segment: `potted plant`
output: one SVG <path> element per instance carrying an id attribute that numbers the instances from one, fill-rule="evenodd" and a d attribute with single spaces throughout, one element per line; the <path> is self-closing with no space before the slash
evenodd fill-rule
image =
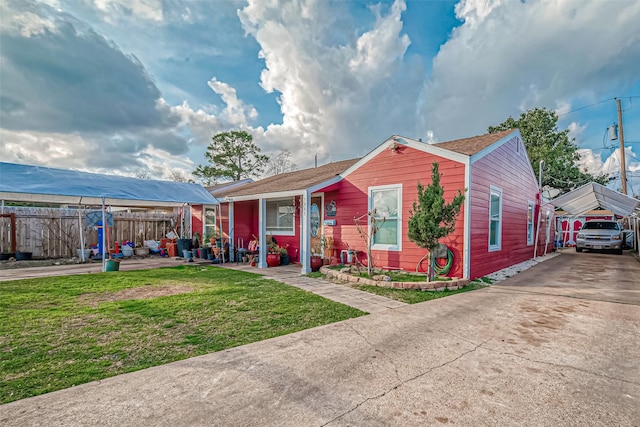
<path id="1" fill-rule="evenodd" d="M 268 248 L 268 252 L 266 256 L 267 265 L 270 267 L 280 266 L 280 261 L 281 249 L 278 245 L 272 242 L 269 246 Z"/>
<path id="2" fill-rule="evenodd" d="M 322 250 L 320 246 L 315 246 L 311 251 L 312 253 L 310 257 L 310 267 L 313 272 L 319 271 L 320 267 L 323 265 L 323 261 L 321 253 Z"/>
<path id="3" fill-rule="evenodd" d="M 289 265 L 290 261 L 290 259 L 287 248 L 285 247 L 280 247 L 280 265 Z"/>

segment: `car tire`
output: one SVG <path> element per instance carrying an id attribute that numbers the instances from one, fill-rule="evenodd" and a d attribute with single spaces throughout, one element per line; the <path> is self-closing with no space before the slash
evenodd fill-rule
<path id="1" fill-rule="evenodd" d="M 576 252 L 582 252 L 583 249 L 576 246 Z"/>
<path id="2" fill-rule="evenodd" d="M 622 255 L 623 254 L 623 250 L 621 249 L 619 249 L 614 252 L 618 255 Z"/>

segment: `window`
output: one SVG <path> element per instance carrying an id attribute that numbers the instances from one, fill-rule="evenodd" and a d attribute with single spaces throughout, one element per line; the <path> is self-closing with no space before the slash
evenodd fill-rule
<path id="1" fill-rule="evenodd" d="M 533 202 L 528 202 L 527 221 L 527 245 L 533 245 L 534 241 L 534 216 L 535 206 Z"/>
<path id="2" fill-rule="evenodd" d="M 376 219 L 382 220 L 384 218 L 385 220 L 379 228 L 374 238 L 372 248 L 380 250 L 393 250 L 397 251 L 401 249 L 401 233 L 402 225 L 401 210 L 402 202 L 401 198 L 402 190 L 402 185 L 391 185 L 393 186 L 371 187 L 369 190 L 369 210 L 376 209 Z"/>
<path id="3" fill-rule="evenodd" d="M 293 198 L 286 198 L 288 199 L 270 200 L 266 201 L 266 232 L 276 235 L 295 235 L 294 224 L 294 215 L 295 207 Z"/>
<path id="4" fill-rule="evenodd" d="M 490 193 L 489 220 L 489 251 L 497 251 L 501 249 L 501 241 L 502 199 L 502 190 L 491 186 Z"/>
<path id="5" fill-rule="evenodd" d="M 204 231 L 205 235 L 203 236 L 204 240 L 204 243 L 208 242 L 208 238 L 213 238 L 217 236 L 217 229 L 218 225 L 217 221 L 216 208 L 214 207 L 205 207 L 204 214 Z"/>

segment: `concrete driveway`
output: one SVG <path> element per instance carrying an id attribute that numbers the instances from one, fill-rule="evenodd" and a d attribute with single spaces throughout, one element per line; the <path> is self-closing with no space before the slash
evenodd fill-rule
<path id="1" fill-rule="evenodd" d="M 158 425 L 175 426 L 208 425 L 231 426 L 417 426 L 434 425 L 481 426 L 639 426 L 640 418 L 640 264 L 628 256 L 566 253 L 536 266 L 491 288 L 395 309 L 80 386 L 0 406 L 0 425 Z M 580 281 L 577 272 L 589 275 Z M 598 267 L 605 259 L 609 268 Z"/>

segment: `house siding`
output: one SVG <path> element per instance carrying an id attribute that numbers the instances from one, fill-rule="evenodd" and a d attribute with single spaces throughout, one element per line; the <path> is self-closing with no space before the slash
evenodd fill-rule
<path id="1" fill-rule="evenodd" d="M 384 267 L 401 268 L 408 271 L 414 271 L 427 250 L 420 248 L 408 239 L 407 225 L 412 204 L 417 198 L 417 184 L 419 180 L 425 187 L 431 183 L 431 169 L 433 162 L 438 162 L 441 176 L 441 184 L 445 189 L 444 197 L 447 202 L 451 201 L 459 189 L 464 189 L 465 175 L 465 168 L 463 164 L 408 147 L 403 147 L 396 151 L 384 150 L 365 164 L 350 174 L 324 194 L 325 204 L 333 200 L 337 202 L 336 226 L 324 226 L 325 236 L 333 237 L 337 250 L 350 248 L 363 252 L 364 259 L 365 245 L 356 228 L 354 219 L 368 213 L 369 187 L 402 184 L 402 212 L 401 251 L 372 250 L 375 267 Z M 449 236 L 442 240 L 454 252 L 454 262 L 449 276 L 462 276 L 463 224 L 465 212 L 461 212 L 456 223 L 456 230 Z"/>
<path id="2" fill-rule="evenodd" d="M 470 209 L 471 216 L 470 233 L 470 279 L 478 278 L 512 265 L 533 258 L 534 245 L 527 245 L 527 210 L 529 201 L 538 202 L 538 189 L 527 158 L 522 147 L 519 155 L 515 145 L 521 143 L 515 137 L 472 164 L 471 169 L 471 186 Z M 490 190 L 492 186 L 502 191 L 501 249 L 489 251 L 489 212 Z M 536 225 L 534 221 L 534 234 Z M 545 234 L 541 233 L 544 239 Z"/>
<path id="3" fill-rule="evenodd" d="M 246 249 L 248 247 L 248 243 L 253 239 L 253 235 L 258 235 L 258 201 L 246 201 L 234 202 L 234 228 L 233 232 L 234 238 L 234 246 L 238 247 L 238 244 Z M 226 210 L 227 214 L 226 216 L 228 219 L 228 203 L 222 203 L 223 211 Z M 226 228 L 228 230 L 229 225 L 227 221 Z"/>

